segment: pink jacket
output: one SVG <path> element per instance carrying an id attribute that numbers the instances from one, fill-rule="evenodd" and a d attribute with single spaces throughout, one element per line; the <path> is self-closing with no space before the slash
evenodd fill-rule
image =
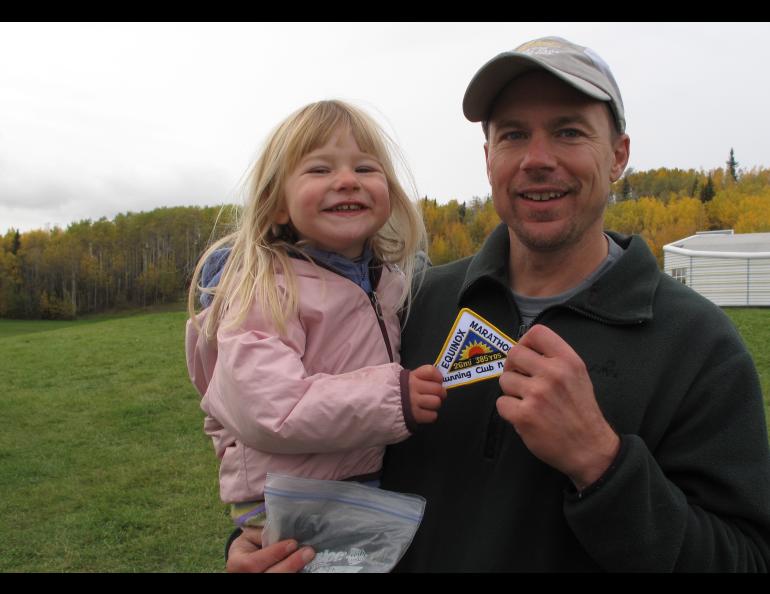
<path id="1" fill-rule="evenodd" d="M 203 430 L 212 438 L 220 463 L 220 497 L 226 504 L 261 499 L 267 472 L 322 479 L 338 480 L 378 472 L 381 466 L 385 445 L 405 440 L 410 434 L 403 415 L 408 414 L 408 389 L 402 401 L 402 382 L 407 381 L 399 362 L 400 325 L 394 308 L 404 282 L 402 273 L 384 268 L 376 291 L 395 362 L 391 362 L 377 315 L 369 296 L 349 279 L 300 259 L 293 259 L 299 298 L 299 313 L 288 320 L 286 334 L 280 338 L 273 323 L 255 303 L 239 329 L 219 330 L 215 341 L 207 342 L 188 319 L 186 331 L 186 353 L 189 376 L 202 397 L 201 407 L 206 414 Z M 209 310 L 197 314 L 201 324 Z M 278 284 L 284 286 L 284 276 L 278 276 Z"/>

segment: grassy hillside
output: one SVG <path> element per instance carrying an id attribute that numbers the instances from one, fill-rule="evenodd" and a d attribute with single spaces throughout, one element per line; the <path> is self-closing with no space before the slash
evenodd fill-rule
<path id="1" fill-rule="evenodd" d="M 184 312 L 177 311 L 118 317 L 96 317 L 80 322 L 19 322 L 0 319 L 0 406 L 3 410 L 0 454 L 0 571 L 167 572 L 222 571 L 222 546 L 230 529 L 218 496 L 217 463 L 209 440 L 204 436 L 198 398 L 187 377 L 183 353 Z M 770 309 L 758 310 L 728 309 L 755 357 L 762 381 L 767 411 L 770 407 Z"/>
<path id="2" fill-rule="evenodd" d="M 725 308 L 724 310 L 736 325 L 751 353 L 759 374 L 764 397 L 766 418 L 770 424 L 770 309 L 748 308 Z"/>
<path id="3" fill-rule="evenodd" d="M 184 312 L 89 320 L 81 324 L 1 321 L 0 328 L 0 405 L 4 411 L 0 445 L 0 571 L 221 571 L 223 542 L 229 531 L 217 493 L 217 465 L 210 442 L 202 433 L 202 417 L 197 396 L 186 375 L 183 350 Z M 21 333 L 25 323 L 31 331 Z"/>

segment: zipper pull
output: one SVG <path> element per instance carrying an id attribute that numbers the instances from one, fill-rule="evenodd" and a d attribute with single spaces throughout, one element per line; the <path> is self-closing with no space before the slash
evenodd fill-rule
<path id="1" fill-rule="evenodd" d="M 370 295 L 370 299 L 374 307 L 377 316 L 380 321 L 383 321 L 383 317 L 382 310 L 375 291 L 373 289 Z"/>
<path id="2" fill-rule="evenodd" d="M 388 337 L 386 325 L 380 304 L 375 291 L 373 289 L 369 295 L 373 308 L 378 319 L 378 324 L 382 333 L 390 362 L 394 362 L 394 357 L 389 338 Z"/>

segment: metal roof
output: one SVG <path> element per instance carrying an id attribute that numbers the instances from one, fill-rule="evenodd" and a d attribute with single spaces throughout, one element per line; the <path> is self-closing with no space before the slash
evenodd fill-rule
<path id="1" fill-rule="evenodd" d="M 765 257 L 770 256 L 770 232 L 760 233 L 735 234 L 728 232 L 709 232 L 697 234 L 668 244 L 663 248 L 675 252 L 708 256 L 731 255 L 735 256 L 742 255 L 747 256 L 751 255 Z"/>

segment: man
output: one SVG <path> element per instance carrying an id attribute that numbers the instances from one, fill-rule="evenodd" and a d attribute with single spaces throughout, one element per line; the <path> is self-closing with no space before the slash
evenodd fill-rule
<path id="1" fill-rule="evenodd" d="M 402 340 L 402 362 L 407 368 L 438 360 L 461 361 L 447 348 L 458 328 L 458 312 L 464 309 L 475 323 L 519 342 L 509 347 L 498 379 L 474 375 L 450 390 L 437 422 L 387 450 L 382 488 L 423 495 L 427 500 L 425 517 L 398 571 L 766 571 L 770 565 L 770 455 L 760 387 L 752 360 L 731 322 L 717 307 L 661 272 L 643 240 L 603 231 L 603 217 L 611 183 L 620 177 L 628 161 L 630 145 L 620 92 L 607 66 L 593 51 L 559 38 L 543 38 L 497 56 L 481 68 L 468 87 L 463 104 L 466 117 L 484 127 L 487 171 L 495 207 L 503 222 L 474 257 L 431 269 L 414 303 Z M 273 548 L 251 554 L 248 540 L 240 538 L 231 550 L 231 569 L 297 569 L 306 548 L 289 557 Z M 472 344 L 488 353 L 504 343 L 481 338 Z"/>

